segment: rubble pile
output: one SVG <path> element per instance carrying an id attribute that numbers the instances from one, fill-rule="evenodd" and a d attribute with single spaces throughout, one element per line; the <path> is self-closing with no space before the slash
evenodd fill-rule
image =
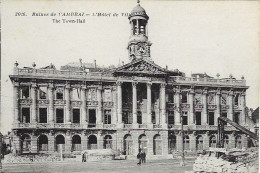
<path id="1" fill-rule="evenodd" d="M 193 171 L 198 172 L 219 172 L 223 173 L 232 172 L 247 173 L 251 173 L 258 172 L 258 152 L 254 152 L 247 155 L 237 159 L 236 161 L 231 161 L 231 162 L 227 160 L 222 158 L 218 158 L 213 155 L 211 156 L 205 156 L 201 155 L 196 159 L 194 164 L 193 167 Z"/>
<path id="2" fill-rule="evenodd" d="M 55 156 L 51 155 L 39 155 L 31 156 L 27 155 L 15 156 L 11 154 L 5 155 L 5 158 L 3 159 L 3 163 L 22 163 L 37 162 L 41 163 L 42 162 L 53 162 L 60 161 L 60 157 Z"/>

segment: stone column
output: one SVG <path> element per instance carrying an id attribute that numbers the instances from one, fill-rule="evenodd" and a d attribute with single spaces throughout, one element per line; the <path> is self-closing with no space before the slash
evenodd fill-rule
<path id="1" fill-rule="evenodd" d="M 208 95 L 207 90 L 204 90 L 203 93 L 202 97 L 203 101 L 203 106 L 202 115 L 201 122 L 202 120 L 202 125 L 207 125 L 208 123 L 208 119 L 207 121 L 208 116 L 208 112 L 206 111 L 208 111 L 207 106 L 208 108 L 207 97 L 207 93 Z"/>
<path id="2" fill-rule="evenodd" d="M 137 90 L 136 85 L 137 87 L 137 82 L 132 82 L 132 100 L 133 98 L 132 102 L 133 120 L 133 128 L 138 128 L 137 119 Z"/>
<path id="3" fill-rule="evenodd" d="M 195 123 L 194 107 L 194 90 L 193 89 L 189 91 L 189 101 L 190 107 L 189 114 L 190 120 L 189 124 L 192 125 L 196 124 Z"/>
<path id="4" fill-rule="evenodd" d="M 181 125 L 181 119 L 180 115 L 181 116 L 179 111 L 178 110 L 175 110 L 179 108 L 180 108 L 180 90 L 178 87 L 175 91 L 175 95 L 174 93 L 175 100 L 174 100 L 176 109 L 175 109 L 174 111 L 175 121 L 175 125 Z"/>
<path id="5" fill-rule="evenodd" d="M 37 86 L 34 82 L 34 84 L 32 84 L 31 89 L 31 93 L 32 103 L 31 107 L 32 117 L 31 116 L 32 123 L 37 123 L 37 102 L 36 104 L 37 100 Z"/>
<path id="6" fill-rule="evenodd" d="M 233 120 L 233 113 L 234 115 L 233 108 L 233 91 L 230 91 L 228 94 L 228 104 L 229 106 L 227 118 L 231 120 L 232 122 Z"/>
<path id="7" fill-rule="evenodd" d="M 195 131 L 193 134 L 187 135 L 189 136 L 189 140 L 190 150 L 192 151 L 196 151 L 196 140 Z"/>
<path id="8" fill-rule="evenodd" d="M 87 113 L 86 108 L 86 86 L 84 86 L 86 85 L 82 86 L 81 91 L 81 103 L 82 101 L 81 110 L 81 122 L 82 124 L 86 124 L 87 123 L 86 120 Z"/>
<path id="9" fill-rule="evenodd" d="M 181 136 L 181 132 L 179 132 L 176 136 L 176 149 L 177 151 L 181 151 L 183 146 L 182 145 L 182 140 L 183 140 Z"/>
<path id="10" fill-rule="evenodd" d="M 66 121 L 64 122 L 68 123 L 71 123 L 71 111 L 70 96 L 70 85 L 68 84 L 66 84 L 65 91 L 66 108 Z"/>
<path id="11" fill-rule="evenodd" d="M 219 89 L 216 94 L 216 104 L 217 108 L 216 111 L 216 115 L 214 116 L 215 118 L 214 123 L 215 121 L 215 125 L 217 125 L 218 121 L 217 120 L 219 116 L 220 118 L 221 110 L 221 101 L 220 103 L 221 98 L 219 97 L 221 97 L 221 93 Z"/>
<path id="12" fill-rule="evenodd" d="M 242 111 L 241 112 L 241 116 L 240 114 L 241 119 L 241 121 L 240 119 L 241 125 L 245 125 L 246 123 L 246 97 L 245 99 L 246 94 L 244 93 L 242 93 L 240 99 L 241 106 L 240 104 L 240 106 Z"/>
<path id="13" fill-rule="evenodd" d="M 161 86 L 161 101 L 160 99 L 161 103 L 161 122 L 162 128 L 167 128 L 166 119 L 166 95 L 165 91 L 166 83 L 162 83 Z"/>
<path id="14" fill-rule="evenodd" d="M 117 97 L 116 88 L 114 87 L 112 88 L 113 102 L 113 112 L 111 116 L 112 116 L 112 121 L 111 119 L 112 122 L 110 123 L 115 124 L 117 123 Z"/>
<path id="15" fill-rule="evenodd" d="M 118 97 L 117 102 L 118 102 L 117 104 L 118 108 L 117 112 L 118 118 L 118 125 L 117 123 L 118 128 L 122 128 L 123 127 L 122 120 L 122 82 L 117 82 L 117 90 L 118 94 L 117 92 Z"/>
<path id="16" fill-rule="evenodd" d="M 97 98 L 98 104 L 97 113 L 97 117 L 96 122 L 97 126 L 100 126 L 98 127 L 102 126 L 102 86 L 98 86 L 97 91 Z"/>
<path id="17" fill-rule="evenodd" d="M 19 84 L 18 82 L 14 82 L 13 85 L 13 100 L 14 110 L 13 108 L 14 112 L 14 124 L 19 123 Z M 20 119 L 21 121 L 21 118 Z"/>
<path id="18" fill-rule="evenodd" d="M 151 110 L 152 102 L 151 89 L 152 83 L 147 83 L 147 126 L 148 128 L 152 128 L 153 127 L 152 120 L 152 108 Z"/>
<path id="19" fill-rule="evenodd" d="M 54 88 L 53 84 L 49 84 L 48 89 L 49 106 L 48 114 L 49 113 L 48 119 L 48 123 L 54 123 L 54 91 L 53 93 Z"/>

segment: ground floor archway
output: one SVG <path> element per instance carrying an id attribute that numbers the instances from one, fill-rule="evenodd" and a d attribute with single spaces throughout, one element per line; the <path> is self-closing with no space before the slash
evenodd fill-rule
<path id="1" fill-rule="evenodd" d="M 129 134 L 128 134 L 124 136 L 124 149 L 123 154 L 128 155 L 132 155 L 133 154 L 132 150 L 133 152 L 133 143 L 132 136 Z"/>
<path id="2" fill-rule="evenodd" d="M 112 136 L 110 135 L 106 135 L 104 138 L 104 146 L 103 144 L 104 149 L 112 149 Z"/>
<path id="3" fill-rule="evenodd" d="M 62 151 L 65 151 L 65 139 L 63 135 L 57 135 L 55 139 L 56 143 L 56 148 L 55 146 L 56 150 L 57 151 L 59 151 L 57 152 L 61 151 L 62 148 Z"/>
<path id="4" fill-rule="evenodd" d="M 72 138 L 72 151 L 81 151 L 81 137 L 78 135 L 74 135 Z"/>
<path id="5" fill-rule="evenodd" d="M 48 151 L 48 137 L 45 135 L 41 135 L 38 137 L 38 141 L 39 151 Z"/>
<path id="6" fill-rule="evenodd" d="M 155 135 L 153 139 L 153 151 L 154 155 L 162 155 L 162 140 L 160 135 Z"/>
<path id="7" fill-rule="evenodd" d="M 93 149 L 97 149 L 98 148 L 97 145 L 97 137 L 94 135 L 90 135 L 88 138 L 88 149 L 91 149 L 89 150 Z"/>
<path id="8" fill-rule="evenodd" d="M 21 144 L 20 142 L 21 147 L 21 151 L 22 153 L 26 152 L 30 152 L 31 150 L 31 138 L 28 134 L 24 134 L 23 136 L 22 134 L 21 140 Z"/>

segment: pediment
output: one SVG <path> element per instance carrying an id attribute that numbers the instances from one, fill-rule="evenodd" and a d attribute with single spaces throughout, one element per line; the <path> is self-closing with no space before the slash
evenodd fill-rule
<path id="1" fill-rule="evenodd" d="M 163 68 L 148 60 L 141 59 L 141 60 L 132 61 L 132 62 L 120 67 L 116 69 L 115 68 L 114 74 L 117 75 L 129 75 L 146 76 L 151 76 L 158 75 L 163 76 L 167 75 L 167 70 Z"/>

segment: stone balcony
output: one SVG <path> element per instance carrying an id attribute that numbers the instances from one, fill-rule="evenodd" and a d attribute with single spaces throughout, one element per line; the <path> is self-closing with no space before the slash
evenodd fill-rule
<path id="1" fill-rule="evenodd" d="M 235 86 L 237 85 L 242 86 L 246 86 L 246 81 L 244 80 L 238 80 L 230 78 L 221 79 L 209 78 L 201 78 L 185 77 L 178 76 L 174 77 L 170 77 L 169 82 L 177 83 L 190 84 L 197 84 L 212 85 L 210 84 L 217 85 L 228 85 Z"/>
<path id="2" fill-rule="evenodd" d="M 217 126 L 215 125 L 185 125 L 184 124 L 183 129 L 187 131 L 192 130 L 190 131 L 197 130 L 217 130 Z M 171 130 L 181 130 L 181 125 L 173 125 L 169 124 L 168 127 Z M 231 131 L 238 130 L 235 127 L 231 126 L 227 125 L 229 126 L 225 126 L 225 130 L 227 131 Z M 245 126 L 243 127 L 247 128 L 249 127 Z"/>

